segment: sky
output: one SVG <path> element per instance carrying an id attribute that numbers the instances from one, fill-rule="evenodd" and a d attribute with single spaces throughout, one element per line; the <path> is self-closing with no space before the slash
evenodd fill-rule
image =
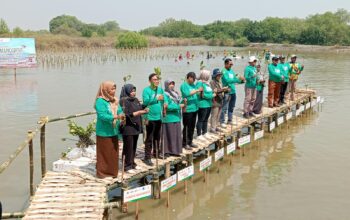
<path id="1" fill-rule="evenodd" d="M 310 15 L 330 11 L 335 12 L 338 8 L 343 8 L 350 11 L 350 0 L 294 0 L 290 1 L 256 0 L 244 1 L 232 0 L 221 1 L 213 0 L 175 0 L 171 1 L 167 0 L 129 0 L 125 1 L 117 0 L 100 0 L 96 1 L 88 0 L 32 0 L 28 1 L 18 0 L 0 0 L 0 18 L 3 18 L 11 29 L 18 26 L 24 29 L 38 30 L 43 29 L 48 29 L 50 20 L 55 17 L 63 14 L 76 16 L 80 20 L 86 23 L 94 23 L 99 24 L 110 20 L 114 20 L 118 22 L 121 28 L 136 31 L 152 26 L 156 26 L 167 18 L 184 19 L 189 20 L 196 24 L 206 24 L 218 20 L 232 21 L 244 18 L 248 18 L 252 20 L 261 20 L 268 16 L 273 17 L 293 17 L 304 18 Z"/>

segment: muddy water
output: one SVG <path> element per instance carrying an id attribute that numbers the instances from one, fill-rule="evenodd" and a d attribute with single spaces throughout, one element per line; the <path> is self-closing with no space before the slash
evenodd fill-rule
<path id="1" fill-rule="evenodd" d="M 164 193 L 161 200 L 145 200 L 140 203 L 141 219 L 152 219 L 156 218 L 169 219 L 348 219 L 350 215 L 349 207 L 350 163 L 350 139 L 348 127 L 349 122 L 350 96 L 349 55 L 330 52 L 302 53 L 299 60 L 305 64 L 306 68 L 298 85 L 315 88 L 326 100 L 322 111 L 303 117 L 280 130 L 276 130 L 272 135 L 268 135 L 262 140 L 247 146 L 244 157 L 237 155 L 233 157 L 231 167 L 228 158 L 211 168 L 208 182 L 204 183 L 202 174 L 198 173 L 198 164 L 196 164 L 196 174 L 189 186 L 187 195 L 183 195 L 183 185 L 179 184 L 171 193 L 171 205 L 169 209 L 165 208 Z M 99 83 L 109 78 L 121 85 L 124 74 L 132 74 L 131 82 L 137 86 L 139 95 L 146 84 L 147 75 L 157 66 L 161 67 L 164 78 L 170 77 L 180 84 L 186 73 L 192 70 L 198 71 L 200 62 L 203 58 L 199 51 L 222 50 L 224 48 L 200 47 L 174 48 L 151 49 L 151 54 L 161 57 L 144 60 L 125 59 L 104 63 L 87 63 L 77 66 L 73 65 L 62 68 L 49 68 L 41 66 L 37 69 L 19 70 L 15 81 L 12 72 L 1 71 L 0 78 L 0 162 L 6 160 L 25 136 L 27 130 L 32 129 L 40 116 L 45 115 L 53 117 L 91 111 L 93 102 Z M 26 149 L 0 177 L 0 198 L 6 211 L 17 211 L 26 207 L 28 199 L 28 153 Z M 51 123 L 47 128 L 47 157 L 49 167 L 69 146 L 73 146 L 74 142 L 62 142 L 62 137 L 68 137 L 66 122 Z M 186 49 L 196 53 L 195 60 L 188 64 L 184 61 L 175 63 L 173 57 L 168 59 L 166 54 L 186 53 Z M 204 62 L 208 69 L 222 66 L 222 53 L 213 59 Z M 130 205 L 129 214 L 122 214 L 115 209 L 112 216 L 124 219 L 133 219 L 134 206 Z M 241 74 L 247 60 L 236 60 L 234 70 Z M 238 85 L 237 108 L 242 108 L 243 87 Z M 36 149 L 36 177 L 40 176 L 39 155 Z M 83 124 L 91 121 L 91 116 L 77 120 Z M 249 51 L 239 51 L 245 57 Z M 38 148 L 37 139 L 34 144 Z"/>

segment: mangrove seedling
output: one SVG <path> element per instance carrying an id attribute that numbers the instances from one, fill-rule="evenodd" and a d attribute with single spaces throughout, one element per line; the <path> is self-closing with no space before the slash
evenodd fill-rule
<path id="1" fill-rule="evenodd" d="M 68 120 L 69 133 L 74 136 L 77 136 L 79 139 L 76 144 L 77 147 L 80 148 L 85 148 L 91 145 L 95 144 L 95 143 L 91 138 L 91 137 L 95 132 L 95 125 L 96 121 L 95 120 L 87 125 L 86 128 L 83 128 L 83 127 L 76 124 L 77 123 L 71 120 Z"/>

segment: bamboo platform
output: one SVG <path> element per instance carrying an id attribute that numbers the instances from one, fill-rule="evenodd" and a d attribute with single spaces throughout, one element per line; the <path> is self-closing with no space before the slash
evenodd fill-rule
<path id="1" fill-rule="evenodd" d="M 253 123 L 258 123 L 263 124 L 265 119 L 277 121 L 278 117 L 272 118 L 278 114 L 284 115 L 291 110 L 293 106 L 298 106 L 302 103 L 308 103 L 315 99 L 316 92 L 313 90 L 297 90 L 295 101 L 291 101 L 287 100 L 287 103 L 280 107 L 272 108 L 263 107 L 261 114 L 249 119 L 243 118 L 241 113 L 234 115 L 233 124 L 229 126 L 218 134 L 209 133 L 205 138 L 196 138 L 192 141 L 199 146 L 190 150 L 183 150 L 181 157 L 169 157 L 163 160 L 158 158 L 158 171 L 155 166 L 148 166 L 142 162 L 144 155 L 144 146 L 138 146 L 135 162 L 142 169 L 136 170 L 135 174 L 124 173 L 120 171 L 117 178 L 108 178 L 102 179 L 96 178 L 94 170 L 81 168 L 83 169 L 68 172 L 47 172 L 41 183 L 39 185 L 32 199 L 23 219 L 102 219 L 104 214 L 104 210 L 108 202 L 107 195 L 108 190 L 119 187 L 127 189 L 132 181 L 143 178 L 148 175 L 153 175 L 160 170 L 164 170 L 166 165 L 174 165 L 188 162 L 188 157 L 194 154 L 207 149 L 210 145 L 232 137 L 233 133 L 240 132 L 242 128 L 248 127 Z M 156 159 L 151 160 L 156 164 Z"/>

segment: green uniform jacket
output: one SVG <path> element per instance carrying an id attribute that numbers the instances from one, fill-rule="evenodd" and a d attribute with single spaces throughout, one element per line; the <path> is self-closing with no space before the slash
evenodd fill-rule
<path id="1" fill-rule="evenodd" d="M 198 106 L 200 108 L 207 108 L 212 107 L 213 103 L 214 92 L 213 92 L 212 88 L 208 85 L 200 81 L 198 81 L 196 85 L 197 90 L 198 88 L 203 87 L 203 91 L 199 96 L 198 94 L 199 99 Z"/>
<path id="2" fill-rule="evenodd" d="M 114 117 L 112 112 L 110 103 L 104 99 L 99 97 L 96 101 L 97 122 L 96 123 L 96 134 L 97 136 L 106 137 L 118 136 L 119 134 L 119 126 L 120 122 L 118 119 L 116 126 L 117 127 L 113 127 L 113 123 Z M 122 109 L 119 104 L 118 107 L 117 114 L 119 114 L 123 113 Z"/>
<path id="3" fill-rule="evenodd" d="M 178 104 L 171 99 L 171 97 L 166 93 L 164 93 L 164 98 L 165 96 L 164 103 L 168 105 L 166 112 L 166 115 L 162 120 L 163 123 L 171 123 L 180 122 L 181 120 L 181 109 L 180 104 Z"/>
<path id="4" fill-rule="evenodd" d="M 269 80 L 274 81 L 272 82 L 277 82 L 277 83 L 282 81 L 282 78 L 281 71 L 278 65 L 269 64 L 268 68 L 269 76 Z"/>
<path id="5" fill-rule="evenodd" d="M 221 71 L 223 75 L 222 77 L 222 81 L 223 87 L 229 86 L 228 87 L 232 90 L 228 93 L 231 94 L 236 94 L 235 83 L 241 83 L 243 82 L 239 79 L 238 79 L 236 75 L 232 69 L 228 70 L 225 68 Z"/>
<path id="6" fill-rule="evenodd" d="M 280 68 L 281 74 L 282 75 L 284 76 L 284 82 L 289 82 L 289 77 L 290 67 L 289 63 L 279 63 L 278 66 Z"/>
<path id="7" fill-rule="evenodd" d="M 181 84 L 180 89 L 182 96 L 183 100 L 185 97 L 187 100 L 186 112 L 191 113 L 189 112 L 194 112 L 198 111 L 198 98 L 197 94 L 190 95 L 190 94 L 192 90 L 196 90 L 196 86 L 193 84 L 188 84 L 187 82 L 183 82 L 185 83 Z"/>
<path id="8" fill-rule="evenodd" d="M 164 93 L 163 89 L 158 86 L 157 89 L 153 89 L 149 86 L 150 87 L 146 87 L 143 91 L 142 98 L 143 96 L 143 105 L 148 107 L 149 109 L 149 113 L 144 115 L 145 119 L 146 118 L 150 121 L 154 121 L 161 120 L 162 114 L 162 101 L 158 101 L 157 98 L 158 95 L 164 95 Z"/>
<path id="9" fill-rule="evenodd" d="M 256 88 L 257 83 L 256 70 L 257 72 L 256 67 L 254 67 L 250 65 L 246 67 L 244 72 L 244 76 L 246 80 L 246 84 L 244 85 L 248 88 Z"/>

